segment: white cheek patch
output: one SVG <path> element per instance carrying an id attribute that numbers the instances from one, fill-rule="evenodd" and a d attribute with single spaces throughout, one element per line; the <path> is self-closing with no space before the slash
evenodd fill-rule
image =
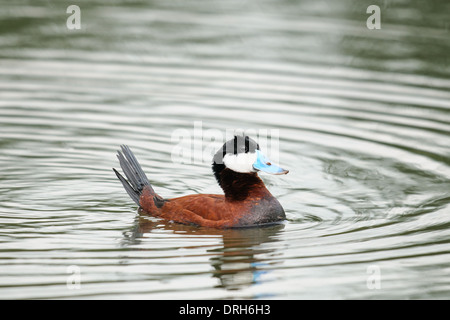
<path id="1" fill-rule="evenodd" d="M 226 154 L 223 159 L 223 162 L 226 167 L 236 172 L 245 173 L 256 172 L 253 167 L 253 165 L 257 158 L 257 153 L 240 153 L 236 155 L 234 154 Z"/>

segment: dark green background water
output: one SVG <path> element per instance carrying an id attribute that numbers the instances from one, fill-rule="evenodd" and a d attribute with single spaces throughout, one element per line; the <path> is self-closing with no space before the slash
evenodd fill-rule
<path id="1" fill-rule="evenodd" d="M 450 298 L 450 2 L 444 1 L 229 1 L 0 1 L 0 265 L 0 299 L 59 298 L 113 298 L 194 299 L 251 298 L 297 299 L 302 298 L 363 299 Z M 288 220 L 285 225 L 270 228 L 222 231 L 178 225 L 139 215 L 110 168 L 118 166 L 114 151 L 124 142 L 132 147 L 159 194 L 169 198 L 194 193 L 218 193 L 207 156 L 183 165 L 173 161 L 174 133 L 183 128 L 203 151 L 208 143 L 194 132 L 196 122 L 201 124 L 204 133 L 213 129 L 223 133 L 233 129 L 279 130 L 279 163 L 291 171 L 286 177 L 260 175 L 285 208 Z M 81 30 L 68 30 L 66 8 L 74 3 L 81 8 Z M 381 30 L 367 29 L 367 6 L 374 4 L 381 8 Z M 80 277 L 80 288 L 71 286 L 74 275 Z M 220 147 L 224 141 L 215 141 L 214 148 Z"/>

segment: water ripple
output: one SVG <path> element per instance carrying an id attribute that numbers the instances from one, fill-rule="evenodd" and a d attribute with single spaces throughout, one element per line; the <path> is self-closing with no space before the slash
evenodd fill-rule
<path id="1" fill-rule="evenodd" d="M 379 33 L 368 31 L 356 9 L 347 13 L 340 4 L 300 3 L 266 1 L 255 4 L 241 1 L 175 4 L 156 1 L 154 7 L 97 1 L 82 7 L 86 28 L 76 34 L 59 25 L 56 9 L 39 1 L 28 4 L 14 4 L 1 14 L 2 18 L 15 17 L 23 29 L 7 28 L 0 33 L 0 136 L 2 175 L 0 226 L 0 298 L 141 298 L 172 299 L 299 298 L 442 298 L 449 295 L 449 262 L 450 142 L 450 86 L 448 62 L 448 32 L 439 26 L 443 13 L 423 8 L 434 19 L 416 24 L 414 11 L 392 3 L 390 9 L 404 18 L 388 18 Z M 201 120 L 203 131 L 214 129 L 223 132 L 237 128 L 279 130 L 279 160 L 291 173 L 283 178 L 261 175 L 268 187 L 284 206 L 289 221 L 280 226 L 242 230 L 214 230 L 174 224 L 139 214 L 110 169 L 116 166 L 115 151 L 122 142 L 131 145 L 159 194 L 170 198 L 190 193 L 221 193 L 210 172 L 210 159 L 206 156 L 196 163 L 182 164 L 172 162 L 173 132 L 181 128 L 192 134 L 192 143 L 205 148 L 211 143 L 194 134 L 194 124 Z M 80 267 L 81 289 L 70 289 L 68 266 Z M 381 289 L 372 289 L 367 281 L 373 270 L 381 271 Z"/>

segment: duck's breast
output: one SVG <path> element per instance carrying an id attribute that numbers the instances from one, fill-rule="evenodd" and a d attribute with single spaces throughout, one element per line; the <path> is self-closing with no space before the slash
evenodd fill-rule
<path id="1" fill-rule="evenodd" d="M 250 207 L 247 213 L 241 217 L 235 227 L 242 227 L 255 226 L 264 224 L 268 224 L 277 223 L 285 220 L 286 218 L 284 209 L 276 198 L 272 196 L 268 196 L 260 199 L 251 200 Z"/>

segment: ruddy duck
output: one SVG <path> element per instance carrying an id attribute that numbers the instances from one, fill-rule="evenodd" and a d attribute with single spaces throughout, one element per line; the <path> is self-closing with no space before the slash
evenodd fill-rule
<path id="1" fill-rule="evenodd" d="M 234 136 L 234 138 L 226 142 L 213 157 L 212 169 L 217 182 L 224 191 L 224 195 L 208 194 L 198 194 L 169 199 L 163 198 L 155 192 L 137 160 L 128 146 L 123 145 L 117 155 L 122 169 L 128 181 L 115 169 L 114 171 L 132 200 L 146 213 L 153 216 L 180 223 L 217 228 L 232 228 L 256 226 L 277 223 L 286 219 L 284 209 L 275 197 L 268 191 L 263 182 L 258 176 L 257 172 L 261 171 L 273 174 L 287 174 L 288 170 L 283 169 L 271 163 L 261 152 L 258 144 L 252 139 L 247 136 Z"/>

